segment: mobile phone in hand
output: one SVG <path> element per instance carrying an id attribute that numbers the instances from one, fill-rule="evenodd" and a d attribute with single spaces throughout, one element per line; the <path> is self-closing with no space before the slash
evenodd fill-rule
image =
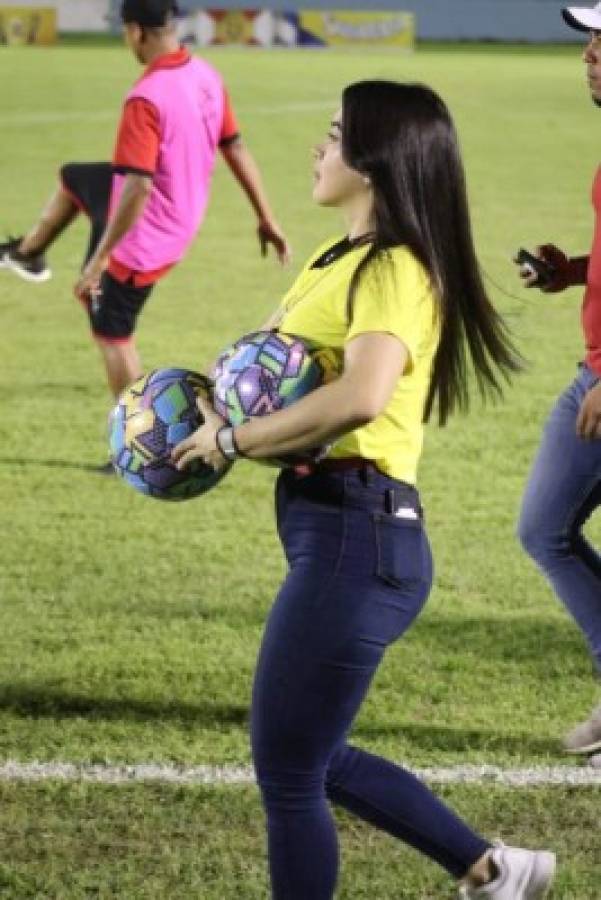
<path id="1" fill-rule="evenodd" d="M 523 248 L 519 248 L 514 260 L 530 275 L 536 275 L 536 279 L 532 284 L 535 286 L 539 286 L 543 287 L 551 283 L 556 269 L 549 263 L 539 257 L 532 254 Z"/>

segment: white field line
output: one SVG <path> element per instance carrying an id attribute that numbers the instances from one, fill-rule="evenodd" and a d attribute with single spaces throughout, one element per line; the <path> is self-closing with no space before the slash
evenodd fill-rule
<path id="1" fill-rule="evenodd" d="M 24 763 L 13 761 L 7 761 L 0 765 L 0 781 L 42 781 L 51 779 L 75 782 L 90 782 L 108 784 L 117 784 L 143 782 L 158 782 L 174 784 L 235 785 L 251 784 L 255 781 L 253 769 L 247 766 L 216 766 L 202 765 L 191 767 L 182 767 L 154 764 L 122 765 L 92 765 L 57 762 L 38 762 Z M 576 767 L 561 766 L 555 767 L 536 767 L 509 769 L 486 765 L 467 765 L 449 767 L 413 769 L 414 775 L 431 784 L 496 784 L 514 787 L 547 786 L 601 786 L 601 770 L 586 766 Z"/>
<path id="2" fill-rule="evenodd" d="M 68 111 L 62 110 L 43 110 L 30 112 L 4 113 L 0 118 L 0 126 L 5 127 L 20 127 L 37 126 L 47 124 L 61 124 L 69 122 L 101 122 L 116 121 L 119 114 L 119 106 L 112 109 Z M 293 114 L 300 114 L 323 110 L 335 110 L 336 100 L 333 96 L 331 100 L 311 101 L 274 105 L 243 107 L 236 107 L 236 111 L 241 120 L 248 116 L 271 116 Z"/>

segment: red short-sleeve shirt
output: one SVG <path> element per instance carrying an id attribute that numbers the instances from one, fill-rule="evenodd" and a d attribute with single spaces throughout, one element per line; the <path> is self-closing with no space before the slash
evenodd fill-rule
<path id="1" fill-rule="evenodd" d="M 158 111 L 152 102 L 142 98 L 134 98 L 125 103 L 120 122 L 112 162 L 115 171 L 122 173 L 133 173 L 152 176 L 156 170 L 161 137 Z M 227 91 L 224 86 L 223 118 L 219 142 L 221 148 L 239 137 L 239 129 L 235 113 Z M 134 283 L 140 286 L 151 284 L 168 271 L 170 266 L 157 272 L 133 273 L 112 259 L 108 270 L 121 282 L 133 277 Z M 158 58 L 148 69 L 166 68 L 183 64 L 190 54 L 184 47 L 177 51 Z"/>

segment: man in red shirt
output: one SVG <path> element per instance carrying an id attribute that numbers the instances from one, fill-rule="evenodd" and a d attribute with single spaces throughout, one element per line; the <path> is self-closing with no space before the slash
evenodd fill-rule
<path id="1" fill-rule="evenodd" d="M 155 283 L 183 256 L 203 218 L 216 151 L 220 150 L 231 171 L 245 193 L 257 217 L 257 231 L 263 256 L 272 244 L 282 264 L 289 259 L 289 244 L 273 216 L 257 165 L 241 139 L 235 114 L 220 75 L 207 62 L 191 56 L 178 42 L 175 23 L 176 0 L 123 0 L 122 7 L 126 43 L 146 69 L 125 100 L 112 163 L 69 163 L 62 168 L 60 185 L 32 229 L 23 237 L 0 244 L 0 265 L 31 282 L 43 282 L 52 276 L 44 253 L 81 210 L 90 217 L 91 237 L 82 272 L 75 285 L 75 292 L 87 310 L 93 335 L 104 361 L 109 386 L 115 397 L 142 373 L 134 335 L 137 318 Z"/>
<path id="2" fill-rule="evenodd" d="M 601 671 L 601 555 L 584 536 L 583 527 L 593 512 L 601 506 L 601 167 L 595 177 L 592 196 L 595 215 L 595 226 L 591 252 L 588 256 L 569 258 L 553 244 L 539 246 L 536 253 L 550 267 L 543 282 L 529 267 L 520 270 L 527 286 L 537 286 L 547 292 L 557 292 L 574 285 L 585 285 L 582 319 L 586 352 L 577 377 L 557 402 L 549 418 L 524 496 L 519 527 L 519 536 L 525 549 L 539 566 L 585 635 L 597 667 Z M 601 6 L 601 2 L 594 8 L 566 8 L 561 12 L 570 26 L 588 34 L 588 42 L 583 56 L 593 103 L 601 107 Z M 568 752 L 590 754 L 601 749 L 601 704 L 592 713 L 589 718 L 572 729 L 564 738 L 564 747 Z"/>

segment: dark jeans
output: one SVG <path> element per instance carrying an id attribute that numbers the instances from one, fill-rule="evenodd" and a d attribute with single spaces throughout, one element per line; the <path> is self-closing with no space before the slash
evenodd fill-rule
<path id="1" fill-rule="evenodd" d="M 337 837 L 328 799 L 412 845 L 445 867 L 454 877 L 460 877 L 490 847 L 435 798 L 426 786 L 403 768 L 347 744 L 347 735 L 387 647 L 403 634 L 419 613 L 429 593 L 432 577 L 431 556 L 415 489 L 368 469 L 316 474 L 301 479 L 288 469 L 279 476 L 276 495 L 278 527 L 290 569 L 269 616 L 258 663 L 253 697 L 252 736 L 254 763 L 267 814 L 270 870 L 274 900 L 330 900 L 335 888 L 338 864 Z"/>
<path id="2" fill-rule="evenodd" d="M 546 424 L 542 440 L 524 495 L 518 531 L 522 545 L 546 575 L 555 591 L 585 634 L 597 666 L 601 671 L 601 556 L 587 541 L 582 532 L 583 526 L 594 510 L 601 505 L 601 439 L 590 441 L 579 438 L 576 433 L 576 421 L 581 404 L 586 394 L 600 378 L 583 364 L 576 379 L 559 398 Z"/>

